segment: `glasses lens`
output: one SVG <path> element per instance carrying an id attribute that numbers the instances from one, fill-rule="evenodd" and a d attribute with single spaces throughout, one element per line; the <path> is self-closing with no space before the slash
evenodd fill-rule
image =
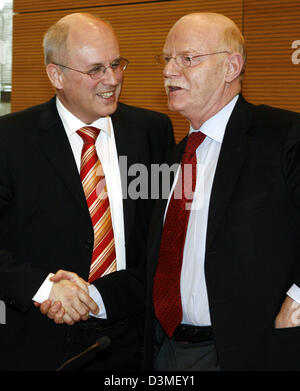
<path id="1" fill-rule="evenodd" d="M 103 66 L 99 66 L 95 68 L 88 73 L 92 79 L 96 80 L 101 78 L 104 75 L 105 71 L 105 67 Z"/>
<path id="2" fill-rule="evenodd" d="M 96 68 L 89 72 L 90 77 L 95 80 L 97 80 L 103 77 L 107 69 L 110 68 L 114 71 L 112 72 L 120 72 L 126 69 L 129 62 L 128 60 L 124 58 L 120 58 L 120 59 L 115 60 L 109 65 L 111 66 L 106 67 L 102 65 Z"/>
<path id="3" fill-rule="evenodd" d="M 126 69 L 129 62 L 127 59 L 123 58 L 122 57 L 119 61 L 119 66 L 120 70 L 124 70 Z"/>
<path id="4" fill-rule="evenodd" d="M 180 55 L 178 56 L 177 56 L 176 60 L 178 65 L 181 67 L 185 68 L 186 67 L 190 67 L 192 63 L 192 57 L 190 56 Z"/>

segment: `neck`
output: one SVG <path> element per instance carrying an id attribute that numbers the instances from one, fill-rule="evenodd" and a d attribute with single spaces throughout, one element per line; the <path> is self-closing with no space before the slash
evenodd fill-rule
<path id="1" fill-rule="evenodd" d="M 216 114 L 232 100 L 236 95 L 240 93 L 240 88 L 238 89 L 232 90 L 230 93 L 224 94 L 221 100 L 217 101 L 202 113 L 198 113 L 196 117 L 194 119 L 190 119 L 190 123 L 194 130 L 195 129 L 199 129 L 203 124 L 205 122 L 211 118 Z"/>

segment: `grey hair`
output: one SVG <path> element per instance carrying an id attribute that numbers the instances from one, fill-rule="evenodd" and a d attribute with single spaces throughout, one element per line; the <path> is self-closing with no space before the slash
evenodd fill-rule
<path id="1" fill-rule="evenodd" d="M 50 63 L 60 63 L 66 61 L 67 53 L 67 40 L 70 28 L 69 24 L 63 21 L 59 21 L 51 26 L 45 34 L 43 39 L 44 59 L 45 64 L 47 65 Z"/>

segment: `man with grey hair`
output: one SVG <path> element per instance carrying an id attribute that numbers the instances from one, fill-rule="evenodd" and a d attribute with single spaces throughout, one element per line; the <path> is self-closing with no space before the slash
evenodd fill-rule
<path id="1" fill-rule="evenodd" d="M 118 41 L 111 26 L 93 15 L 77 13 L 65 16 L 49 29 L 44 40 L 46 71 L 57 95 L 49 102 L 0 118 L 0 298 L 6 304 L 6 324 L 0 328 L 0 370 L 54 370 L 99 340 L 103 336 L 109 337 L 111 343 L 106 349 L 84 357 L 67 365 L 66 369 L 98 369 L 103 370 L 138 369 L 140 362 L 143 316 L 143 287 L 134 276 L 144 261 L 145 246 L 152 205 L 152 199 L 122 199 L 134 177 L 120 168 L 118 157 L 126 157 L 127 166 L 138 163 L 149 169 L 151 165 L 163 163 L 168 149 L 173 143 L 172 127 L 169 118 L 162 114 L 118 103 L 124 74 L 128 61 L 121 56 Z"/>
<path id="2" fill-rule="evenodd" d="M 244 39 L 235 23 L 223 15 L 210 13 L 195 13 L 180 18 L 168 33 L 162 54 L 156 58 L 165 65 L 163 72 L 169 108 L 182 114 L 190 123 L 190 133 L 176 148 L 170 163 L 182 162 L 181 181 L 175 182 L 168 201 L 161 200 L 155 209 L 150 233 L 148 253 L 148 286 L 145 343 L 145 367 L 159 370 L 299 370 L 300 328 L 300 247 L 300 114 L 248 103 L 241 94 L 241 81 L 245 63 Z M 184 165 L 192 165 L 197 173 L 190 179 L 194 193 L 192 200 L 185 197 L 179 199 L 173 196 L 179 186 L 186 181 Z"/>

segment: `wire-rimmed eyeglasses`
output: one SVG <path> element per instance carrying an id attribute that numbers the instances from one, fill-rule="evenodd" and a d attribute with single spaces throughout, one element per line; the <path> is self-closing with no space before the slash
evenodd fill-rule
<path id="1" fill-rule="evenodd" d="M 174 59 L 177 65 L 182 68 L 192 67 L 197 65 L 199 64 L 202 57 L 207 56 L 218 54 L 222 54 L 225 53 L 230 54 L 230 52 L 226 51 L 218 51 L 220 52 L 216 52 L 204 54 L 191 55 L 181 54 L 174 56 L 169 56 L 164 54 L 156 55 L 154 59 L 158 62 L 157 63 L 165 65 L 169 63 L 171 59 Z"/>
<path id="2" fill-rule="evenodd" d="M 102 78 L 108 68 L 112 69 L 114 73 L 122 72 L 126 69 L 129 62 L 128 60 L 122 57 L 121 57 L 112 61 L 108 66 L 104 66 L 103 64 L 100 64 L 88 71 L 83 71 L 76 69 L 70 67 L 62 64 L 54 63 L 56 65 L 65 68 L 90 76 L 93 80 L 97 80 Z"/>

